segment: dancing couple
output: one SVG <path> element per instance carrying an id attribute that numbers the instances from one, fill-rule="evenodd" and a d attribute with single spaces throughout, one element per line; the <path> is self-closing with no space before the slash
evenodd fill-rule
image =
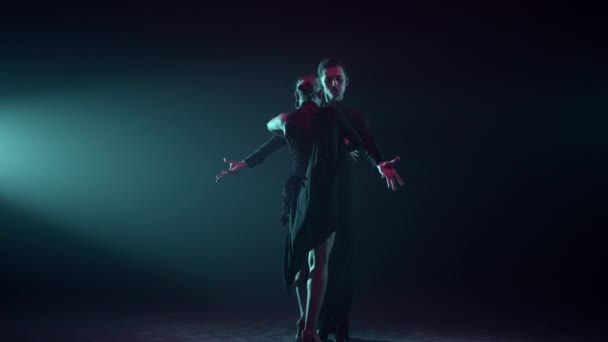
<path id="1" fill-rule="evenodd" d="M 257 166 L 269 155 L 283 146 L 287 146 L 292 157 L 292 169 L 284 187 L 281 220 L 282 224 L 288 227 L 284 255 L 284 270 L 285 282 L 288 292 L 295 289 L 300 315 L 296 325 L 298 342 L 319 342 L 327 339 L 331 332 L 338 342 L 349 341 L 349 315 L 352 299 L 352 227 L 350 209 L 350 190 L 352 182 L 350 172 L 352 161 L 357 159 L 360 151 L 364 152 L 371 163 L 385 180 L 388 188 L 394 191 L 403 181 L 393 167 L 400 157 L 388 161 L 384 160 L 368 127 L 368 120 L 360 113 L 346 108 L 343 104 L 344 94 L 349 81 L 344 64 L 335 59 L 325 59 L 319 64 L 317 75 L 311 74 L 300 77 L 297 81 L 295 91 L 296 107 L 294 111 L 283 113 L 271 119 L 266 126 L 274 136 L 243 161 L 223 159 L 230 166 L 215 177 L 218 181 L 245 168 Z"/>

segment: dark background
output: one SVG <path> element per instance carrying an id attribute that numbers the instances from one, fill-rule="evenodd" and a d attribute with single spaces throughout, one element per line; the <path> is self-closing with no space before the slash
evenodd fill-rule
<path id="1" fill-rule="evenodd" d="M 392 194 L 365 161 L 356 166 L 355 217 L 356 250 L 355 308 L 379 305 L 378 312 L 394 311 L 405 317 L 422 316 L 437 320 L 493 318 L 540 322 L 557 327 L 598 325 L 606 316 L 605 176 L 607 87 L 602 19 L 598 11 L 557 4 L 497 6 L 422 6 L 413 4 L 385 7 L 298 4 L 298 8 L 262 4 L 214 6 L 183 4 L 130 4 L 97 6 L 77 4 L 8 7 L 2 12 L 0 72 L 0 244 L 3 308 L 22 311 L 102 308 L 118 306 L 189 307 L 200 309 L 273 307 L 297 312 L 282 288 L 281 267 L 284 232 L 278 223 L 281 187 L 290 167 L 286 150 L 282 150 L 258 167 L 216 184 L 213 176 L 224 166 L 222 158 L 243 158 L 269 137 L 264 125 L 270 117 L 293 108 L 293 85 L 298 75 L 315 71 L 319 61 L 332 55 L 345 61 L 351 80 L 345 99 L 349 105 L 367 113 L 383 154 L 402 157 L 397 168 L 408 184 Z"/>

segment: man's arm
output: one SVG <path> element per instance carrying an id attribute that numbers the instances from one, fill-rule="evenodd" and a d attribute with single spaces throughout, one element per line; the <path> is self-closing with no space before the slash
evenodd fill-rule
<path id="1" fill-rule="evenodd" d="M 397 191 L 397 185 L 403 186 L 404 182 L 399 175 L 394 169 L 394 164 L 400 160 L 399 156 L 389 161 L 385 161 L 380 152 L 374 139 L 369 130 L 369 122 L 363 115 L 355 113 L 351 113 L 350 118 L 351 124 L 358 133 L 360 137 L 362 146 L 366 153 L 368 159 L 386 181 L 387 187 L 393 191 Z"/>
<path id="2" fill-rule="evenodd" d="M 377 167 L 378 164 L 384 161 L 384 159 L 377 145 L 376 141 L 370 131 L 369 126 L 369 121 L 366 116 L 360 113 L 354 112 L 349 112 L 349 120 L 351 125 L 361 138 L 361 143 L 366 155 L 366 158 L 369 160 L 373 167 Z"/>

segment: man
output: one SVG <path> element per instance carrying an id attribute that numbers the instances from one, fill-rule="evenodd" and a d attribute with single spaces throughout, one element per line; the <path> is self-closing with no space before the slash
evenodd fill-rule
<path id="1" fill-rule="evenodd" d="M 349 340 L 349 329 L 350 323 L 348 315 L 351 309 L 352 297 L 352 224 L 350 220 L 350 194 L 351 180 L 350 167 L 342 167 L 338 178 L 341 191 L 341 210 L 345 211 L 344 219 L 336 230 L 335 239 L 329 262 L 327 288 L 323 305 L 320 316 L 318 335 L 325 340 L 332 331 L 335 336 L 335 340 L 340 342 Z M 366 150 L 367 158 L 386 180 L 389 189 L 396 190 L 397 183 L 403 185 L 402 180 L 392 167 L 399 159 L 398 157 L 390 161 L 383 161 L 382 157 L 372 136 L 369 132 L 367 119 L 361 114 L 347 108 L 343 104 L 344 94 L 349 81 L 344 65 L 339 61 L 332 59 L 325 59 L 319 64 L 317 72 L 322 85 L 325 101 L 325 106 L 333 106 L 342 111 L 353 126 L 365 141 L 365 145 L 370 147 Z M 285 139 L 275 135 L 243 161 L 239 161 L 224 159 L 229 164 L 229 168 L 221 171 L 216 177 L 216 181 L 221 181 L 225 176 L 235 174 L 247 167 L 254 167 L 262 162 L 266 157 L 286 144 Z"/>
<path id="2" fill-rule="evenodd" d="M 334 332 L 336 341 L 347 341 L 349 337 L 349 331 L 350 323 L 348 315 L 350 311 L 352 302 L 352 279 L 353 275 L 352 244 L 352 223 L 350 219 L 351 215 L 345 215 L 346 220 L 337 230 L 329 266 L 329 277 L 324 306 L 321 313 L 319 327 L 319 335 L 326 340 L 329 333 Z M 334 106 L 343 111 L 349 119 L 353 127 L 361 133 L 362 138 L 366 140 L 365 145 L 370 147 L 366 152 L 367 158 L 374 167 L 379 169 L 391 166 L 400 159 L 398 157 L 391 161 L 375 162 L 379 160 L 383 160 L 372 135 L 369 132 L 369 126 L 367 118 L 362 114 L 344 106 L 344 96 L 349 80 L 344 64 L 334 59 L 325 59 L 318 65 L 318 75 L 323 87 L 326 106 Z M 352 180 L 350 168 L 346 167 L 340 175 L 339 180 L 344 183 L 344 188 L 342 201 L 348 212 L 351 207 L 351 199 L 350 192 Z M 397 183 L 404 185 L 401 179 L 395 171 L 393 175 L 387 174 L 385 178 L 389 189 L 396 190 Z"/>

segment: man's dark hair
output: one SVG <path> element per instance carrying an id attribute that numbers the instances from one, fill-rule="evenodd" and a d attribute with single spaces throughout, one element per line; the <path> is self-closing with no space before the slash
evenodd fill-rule
<path id="1" fill-rule="evenodd" d="M 341 66 L 345 74 L 347 74 L 346 68 L 344 64 L 341 60 L 339 60 L 332 58 L 327 58 L 325 59 L 319 63 L 317 70 L 318 76 L 321 77 L 324 69 Z"/>

